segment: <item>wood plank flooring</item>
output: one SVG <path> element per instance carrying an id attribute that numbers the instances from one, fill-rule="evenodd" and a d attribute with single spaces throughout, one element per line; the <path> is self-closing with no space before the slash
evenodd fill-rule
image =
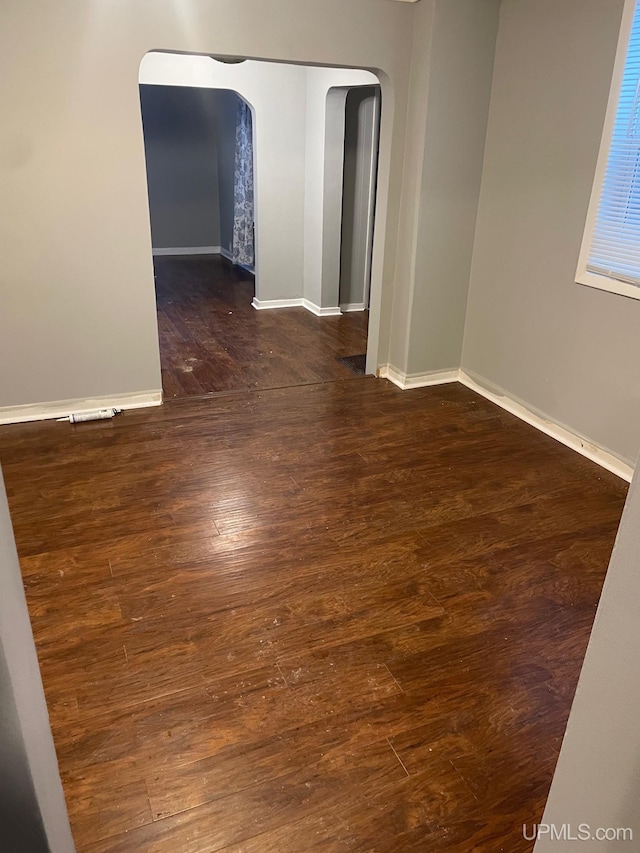
<path id="1" fill-rule="evenodd" d="M 218 255 L 208 256 L 157 257 L 154 261 L 155 268 L 163 389 L 166 398 L 193 396 L 222 391 L 263 389 L 354 378 L 354 373 L 336 359 L 366 353 L 368 312 L 355 312 L 333 317 L 317 317 L 302 307 L 256 311 L 251 304 L 254 293 L 253 277 L 228 263 Z"/>
<path id="2" fill-rule="evenodd" d="M 624 499 L 626 484 L 457 384 L 402 392 L 386 381 L 370 378 L 170 402 L 164 408 L 127 412 L 110 422 L 25 424 L 0 428 L 0 451 L 64 786 L 79 853 L 266 853 L 442 851 L 531 853 L 521 829 L 541 818 Z"/>

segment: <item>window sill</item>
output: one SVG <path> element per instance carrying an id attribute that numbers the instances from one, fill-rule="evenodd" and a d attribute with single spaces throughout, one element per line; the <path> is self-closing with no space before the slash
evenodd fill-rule
<path id="1" fill-rule="evenodd" d="M 583 270 L 577 273 L 575 279 L 576 283 L 590 287 L 624 296 L 638 300 L 640 299 L 640 287 L 632 284 L 613 279 Z"/>

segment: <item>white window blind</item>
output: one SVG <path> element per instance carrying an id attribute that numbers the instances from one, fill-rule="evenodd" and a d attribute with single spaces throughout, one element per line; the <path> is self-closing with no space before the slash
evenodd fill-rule
<path id="1" fill-rule="evenodd" d="M 640 287 L 640 0 L 636 1 L 615 118 L 586 265 L 587 272 Z"/>

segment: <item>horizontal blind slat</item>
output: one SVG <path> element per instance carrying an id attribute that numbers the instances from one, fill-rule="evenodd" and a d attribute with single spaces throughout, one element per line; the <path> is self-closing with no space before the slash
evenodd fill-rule
<path id="1" fill-rule="evenodd" d="M 591 239 L 587 269 L 598 274 L 635 284 L 640 283 L 640 0 L 637 1 L 635 10 L 616 115 L 603 184 L 600 193 L 596 222 Z"/>
<path id="2" fill-rule="evenodd" d="M 618 105 L 603 184 L 601 188 L 596 222 L 592 236 L 587 266 L 588 271 L 633 284 L 640 284 L 640 0 L 636 5 Z"/>

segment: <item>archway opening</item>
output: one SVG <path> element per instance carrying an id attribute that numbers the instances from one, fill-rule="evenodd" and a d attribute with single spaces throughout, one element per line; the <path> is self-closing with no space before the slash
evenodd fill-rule
<path id="1" fill-rule="evenodd" d="M 206 56 L 150 52 L 144 57 L 139 71 L 156 284 L 164 397 L 178 397 L 351 379 L 364 374 L 368 327 L 368 300 L 340 299 L 353 257 L 366 258 L 370 275 L 374 229 L 373 203 L 366 209 L 369 218 L 364 251 L 348 252 L 344 247 L 367 229 L 354 228 L 354 210 L 362 210 L 362 168 L 353 168 L 362 137 L 357 123 L 347 121 L 347 93 L 356 89 L 372 93 L 377 112 L 370 125 L 369 174 L 375 175 L 380 98 L 377 78 L 372 72 L 248 60 L 229 62 Z M 339 120 L 335 122 L 334 105 L 339 102 Z M 343 228 L 345 211 L 352 220 Z"/>

